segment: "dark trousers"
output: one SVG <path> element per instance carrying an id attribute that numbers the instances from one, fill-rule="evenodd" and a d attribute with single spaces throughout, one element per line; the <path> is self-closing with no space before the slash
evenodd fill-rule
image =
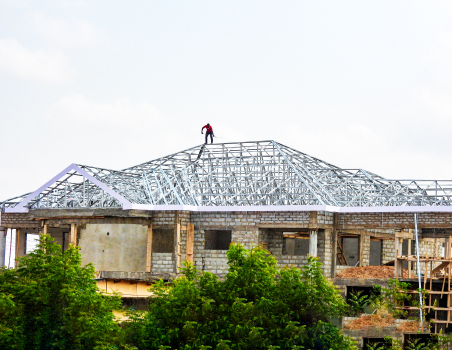
<path id="1" fill-rule="evenodd" d="M 210 134 L 211 143 L 213 143 L 213 132 L 206 132 L 205 137 L 205 144 L 209 143 L 208 142 L 208 137 Z"/>

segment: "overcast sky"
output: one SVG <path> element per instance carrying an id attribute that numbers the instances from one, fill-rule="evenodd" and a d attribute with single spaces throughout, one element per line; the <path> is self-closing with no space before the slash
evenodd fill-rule
<path id="1" fill-rule="evenodd" d="M 448 1 L 187 1 L 40 1 L 0 0 L 0 201 L 34 190 L 72 163 L 120 169 L 176 152 L 202 143 L 201 127 L 208 122 L 212 124 L 218 142 L 274 140 L 344 168 L 362 168 L 389 178 L 452 179 L 451 137 L 452 131 L 452 3 Z"/>

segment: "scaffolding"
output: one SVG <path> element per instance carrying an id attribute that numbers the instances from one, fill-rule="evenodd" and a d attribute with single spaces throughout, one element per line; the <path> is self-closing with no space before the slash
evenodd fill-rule
<path id="1" fill-rule="evenodd" d="M 412 287 L 407 292 L 413 296 L 412 300 L 419 298 L 419 288 L 413 288 L 418 285 L 418 279 L 421 280 L 421 287 L 425 292 L 425 305 L 421 305 L 421 309 L 417 306 L 407 305 L 399 307 L 409 313 L 420 311 L 420 316 L 424 310 L 425 315 L 433 325 L 432 331 L 435 333 L 441 333 L 445 334 L 446 330 L 452 322 L 451 314 L 452 312 L 452 290 L 451 285 L 452 263 L 452 236 L 434 238 L 433 248 L 417 254 L 417 250 L 412 252 L 410 243 L 408 246 L 408 254 L 401 255 L 403 239 L 399 238 L 395 239 L 396 246 L 395 275 L 396 279 L 409 283 Z M 443 245 L 443 249 L 438 248 Z M 451 331 L 447 330 L 447 334 Z"/>
<path id="2" fill-rule="evenodd" d="M 257 141 L 201 145 L 161 158 L 122 170 L 113 170 L 90 166 L 73 164 L 35 191 L 1 202 L 0 210 L 11 209 L 23 210 L 45 208 L 130 208 L 134 205 L 238 206 L 324 205 L 339 207 L 420 206 L 450 206 L 452 202 L 452 181 L 426 180 L 391 180 L 362 169 L 343 169 L 273 141 Z"/>

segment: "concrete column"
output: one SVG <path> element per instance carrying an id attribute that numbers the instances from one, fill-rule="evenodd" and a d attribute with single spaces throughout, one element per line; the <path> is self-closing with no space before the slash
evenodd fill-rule
<path id="1" fill-rule="evenodd" d="M 5 228 L 1 229 L 0 230 L 0 268 L 4 266 L 5 266 L 5 259 L 6 243 L 6 239 L 7 229 Z"/>
<path id="2" fill-rule="evenodd" d="M 318 232 L 316 231 L 310 231 L 309 248 L 309 255 L 313 257 L 317 257 L 317 250 Z"/>

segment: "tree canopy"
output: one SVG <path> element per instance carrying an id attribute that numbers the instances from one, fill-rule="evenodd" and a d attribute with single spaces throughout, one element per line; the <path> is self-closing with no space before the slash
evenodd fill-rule
<path id="1" fill-rule="evenodd" d="M 18 267 L 14 269 L 0 269 L 0 349 L 51 349 L 60 350 L 112 349 L 117 348 L 121 343 L 121 327 L 115 322 L 112 310 L 121 308 L 120 297 L 101 294 L 94 279 L 95 270 L 92 263 L 82 267 L 80 254 L 77 247 L 72 246 L 63 252 L 61 247 L 55 243 L 48 235 L 42 236 L 38 248 L 26 256 L 18 259 Z"/>
<path id="2" fill-rule="evenodd" d="M 329 322 L 330 318 L 344 316 L 348 307 L 333 284 L 323 276 L 320 262 L 314 258 L 308 258 L 308 264 L 300 268 L 291 267 L 279 268 L 276 259 L 266 250 L 259 247 L 248 250 L 240 245 L 232 244 L 227 254 L 229 270 L 225 278 L 221 279 L 209 272 L 200 273 L 188 262 L 183 270 L 183 275 L 170 283 L 159 281 L 150 289 L 154 294 L 150 299 L 149 310 L 145 312 L 129 311 L 130 320 L 120 326 L 111 311 L 122 308 L 120 297 L 107 295 L 101 292 L 95 282 L 93 265 L 82 266 L 80 253 L 77 247 L 71 246 L 64 252 L 49 236 L 43 235 L 35 251 L 19 259 L 17 269 L 0 269 L 0 349 L 78 350 L 147 349 L 289 349 L 340 350 L 355 349 L 351 341 Z"/>
<path id="3" fill-rule="evenodd" d="M 300 268 L 290 267 L 278 268 L 276 259 L 266 250 L 259 247 L 248 250 L 240 245 L 232 244 L 227 252 L 229 271 L 223 281 L 210 272 L 199 273 L 192 265 L 186 264 L 183 270 L 184 276 L 176 279 L 170 286 L 162 281 L 153 286 L 152 291 L 156 294 L 151 300 L 148 312 L 142 313 L 136 312 L 131 314 L 131 320 L 126 328 L 128 342 L 140 349 L 299 349 L 338 350 L 355 349 L 351 341 L 329 322 L 330 318 L 343 316 L 348 307 L 336 288 L 322 274 L 321 264 L 318 259 L 309 257 L 307 265 Z"/>

